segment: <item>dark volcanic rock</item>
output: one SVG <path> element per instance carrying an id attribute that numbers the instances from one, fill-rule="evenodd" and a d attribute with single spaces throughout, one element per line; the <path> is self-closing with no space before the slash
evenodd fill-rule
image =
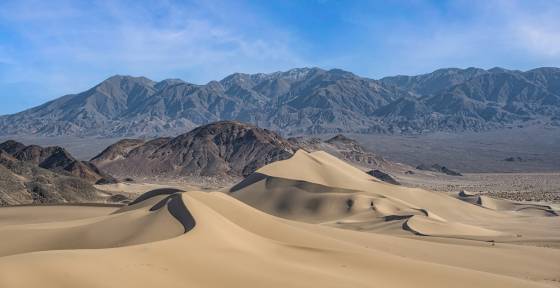
<path id="1" fill-rule="evenodd" d="M 440 165 L 438 164 L 434 164 L 430 166 L 423 164 L 416 166 L 416 169 L 421 170 L 437 172 L 443 173 L 452 176 L 462 176 L 462 174 L 456 171 L 450 169 L 445 166 Z"/>
<path id="2" fill-rule="evenodd" d="M 35 145 L 26 146 L 13 140 L 9 140 L 0 144 L 0 147 L 4 147 L 13 153 L 8 153 L 12 157 L 20 161 L 33 164 L 45 169 L 61 174 L 69 175 L 78 177 L 92 183 L 99 181 L 106 182 L 116 182 L 114 178 L 98 169 L 94 164 L 86 161 L 80 161 L 76 159 L 67 151 L 64 148 L 56 146 L 50 147 L 43 147 Z"/>
<path id="3" fill-rule="evenodd" d="M 64 174 L 56 173 L 39 167 L 31 162 L 26 162 L 18 160 L 10 156 L 0 150 L 0 206 L 11 205 L 37 203 L 64 203 L 73 202 L 73 203 L 102 201 L 97 190 L 88 182 L 82 179 Z"/>
<path id="4" fill-rule="evenodd" d="M 345 136 L 341 134 L 338 134 L 333 137 L 325 141 L 328 143 L 344 143 L 352 145 L 356 145 L 357 143 L 356 141 Z"/>
<path id="5" fill-rule="evenodd" d="M 269 163 L 291 157 L 297 148 L 274 132 L 233 121 L 222 121 L 199 127 L 189 132 L 174 138 L 161 138 L 146 142 L 125 153 L 121 153 L 119 157 L 107 156 L 112 151 L 123 150 L 117 147 L 110 147 L 100 154 L 92 159 L 93 163 L 97 164 L 102 168 L 117 175 L 164 176 L 219 176 L 223 175 L 240 176 L 247 176 L 259 168 Z M 121 146 L 123 144 L 119 142 L 113 145 Z"/>
<path id="6" fill-rule="evenodd" d="M 448 174 L 446 175 L 457 176 L 462 176 L 462 174 L 456 171 L 450 169 L 444 166 L 441 166 L 435 169 L 439 169 L 442 173 Z"/>
<path id="7" fill-rule="evenodd" d="M 396 185 L 400 185 L 400 183 L 390 175 L 382 171 L 376 169 L 374 170 L 369 171 L 366 173 L 374 177 L 385 182 Z"/>
<path id="8" fill-rule="evenodd" d="M 2 143 L 0 143 L 0 150 L 2 150 L 6 152 L 11 155 L 13 155 L 27 147 L 27 146 L 19 142 L 17 142 L 13 140 L 9 140 Z"/>
<path id="9" fill-rule="evenodd" d="M 101 172 L 93 164 L 76 160 L 67 151 L 60 147 L 49 147 L 45 148 L 34 145 L 26 146 L 15 141 L 10 140 L 0 144 L 0 193 L 0 206 L 37 203 L 65 203 L 98 202 L 103 200 L 99 195 L 99 191 L 93 187 L 93 183 L 100 180 L 109 181 L 113 178 Z"/>

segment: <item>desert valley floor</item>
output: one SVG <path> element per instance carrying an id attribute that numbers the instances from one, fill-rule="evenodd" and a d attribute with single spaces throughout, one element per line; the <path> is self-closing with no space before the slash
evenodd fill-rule
<path id="1" fill-rule="evenodd" d="M 556 287 L 560 286 L 560 218 L 557 206 L 499 200 L 466 192 L 450 194 L 387 184 L 324 152 L 307 152 L 300 150 L 292 158 L 264 166 L 237 184 L 219 191 L 197 191 L 185 186 L 185 190 L 136 185 L 138 194 L 156 188 L 125 206 L 24 206 L 0 208 L 0 287 Z"/>

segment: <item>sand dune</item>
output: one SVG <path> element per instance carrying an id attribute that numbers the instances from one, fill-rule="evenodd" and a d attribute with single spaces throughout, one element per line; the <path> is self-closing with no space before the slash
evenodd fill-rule
<path id="1" fill-rule="evenodd" d="M 395 186 L 381 182 L 325 153 L 298 152 L 293 158 L 266 166 L 226 192 L 179 191 L 174 189 L 150 191 L 123 208 L 88 207 L 87 217 L 55 212 L 60 206 L 41 207 L 33 216 L 15 222 L 18 212 L 29 213 L 30 207 L 0 208 L 0 215 L 9 215 L 8 219 L 0 224 L 0 287 L 557 287 L 560 280 L 560 249 L 516 244 L 522 239 L 549 245 L 560 238 L 558 217 L 542 217 L 513 214 L 509 211 L 493 210 L 429 191 Z M 50 221 L 39 221 L 44 215 Z"/>
<path id="2" fill-rule="evenodd" d="M 408 188 L 384 183 L 324 152 L 309 153 L 299 150 L 292 158 L 267 165 L 228 191 L 230 195 L 258 209 L 280 217 L 312 223 L 321 223 L 342 228 L 373 232 L 390 231 L 401 234 L 405 231 L 420 235 L 469 239 L 511 241 L 534 241 L 538 239 L 546 241 L 560 236 L 558 229 L 549 229 L 560 223 L 559 219 L 531 219 L 541 223 L 537 229 L 530 222 L 531 218 L 515 216 L 543 216 L 543 213 L 529 212 L 529 209 L 548 209 L 550 216 L 554 214 L 550 207 L 530 206 L 483 197 L 465 194 L 462 198 L 478 197 L 484 204 L 474 205 L 479 201 L 461 201 L 443 194 L 419 189 Z M 525 213 L 514 215 L 509 212 L 507 205 L 525 209 Z"/>
<path id="3" fill-rule="evenodd" d="M 75 234 L 59 234 L 65 247 L 35 247 L 45 251 L 0 257 L 0 286 L 8 287 L 108 287 L 148 287 L 152 286 L 175 287 L 193 286 L 200 287 L 248 286 L 267 287 L 369 287 L 377 285 L 385 287 L 408 287 L 420 284 L 433 287 L 547 287 L 546 283 L 536 281 L 557 277 L 559 251 L 532 247 L 518 247 L 516 259 L 538 262 L 538 269 L 526 269 L 525 263 L 511 264 L 507 270 L 500 267 L 501 258 L 496 259 L 496 269 L 491 273 L 473 265 L 470 261 L 481 261 L 486 257 L 511 254 L 512 246 L 484 247 L 466 247 L 477 252 L 461 265 L 451 265 L 451 256 L 431 262 L 418 255 L 404 257 L 390 250 L 412 249 L 417 242 L 426 245 L 423 241 L 392 237 L 391 244 L 375 245 L 387 240 L 387 236 L 349 231 L 280 219 L 263 213 L 220 193 L 188 192 L 173 197 L 180 197 L 198 224 L 185 233 L 181 228 L 179 220 L 164 213 L 165 209 L 150 212 L 147 206 L 78 223 L 74 221 L 53 223 L 48 226 L 70 231 L 74 227 L 106 222 L 104 227 L 123 228 L 123 221 L 137 230 L 163 226 L 179 234 L 165 240 L 121 247 L 121 234 L 108 231 L 97 232 L 119 249 L 78 249 L 83 248 L 98 248 L 94 234 L 86 241 L 89 245 L 75 246 L 83 239 L 75 239 Z M 154 223 L 146 223 L 141 229 L 131 218 L 145 213 L 153 213 Z M 437 256 L 427 257 L 441 257 L 444 250 L 452 254 L 456 245 L 431 243 Z M 108 222 L 106 217 L 123 219 Z M 1 232 L 13 229 L 6 225 Z M 31 278 L 28 271 L 34 271 Z"/>
<path id="4" fill-rule="evenodd" d="M 458 199 L 490 209 L 500 211 L 507 211 L 514 212 L 518 214 L 530 216 L 558 216 L 558 212 L 551 206 L 543 204 L 531 203 L 523 203 L 502 199 L 495 199 L 487 196 L 465 193 L 462 190 L 458 195 Z"/>
<path id="5" fill-rule="evenodd" d="M 440 221 L 435 220 L 428 217 L 418 216 L 414 216 L 406 221 L 404 228 L 405 229 L 417 234 L 425 236 L 433 236 L 448 237 L 463 238 L 467 239 L 473 237 L 476 239 L 482 239 L 495 240 L 501 237 L 513 236 L 506 233 L 466 224 L 456 222 Z"/>
<path id="6" fill-rule="evenodd" d="M 11 225 L 0 227 L 2 243 L 0 247 L 0 256 L 47 250 L 78 249 L 110 248 L 155 241 L 178 236 L 184 232 L 182 225 L 174 219 L 168 209 L 156 209 L 152 211 L 148 209 L 136 209 L 126 213 L 122 213 L 84 219 L 59 222 L 19 225 Z"/>

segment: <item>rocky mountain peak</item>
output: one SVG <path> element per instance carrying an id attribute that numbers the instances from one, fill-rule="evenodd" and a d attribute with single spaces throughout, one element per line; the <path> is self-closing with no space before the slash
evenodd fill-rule
<path id="1" fill-rule="evenodd" d="M 7 136 L 12 135 L 138 137 L 156 137 L 177 135 L 187 130 L 216 121 L 228 119 L 251 123 L 289 135 L 341 133 L 422 133 L 440 131 L 482 130 L 510 126 L 529 121 L 556 125 L 560 116 L 560 69 L 545 67 L 524 72 L 499 68 L 487 70 L 471 67 L 466 69 L 447 68 L 420 75 L 386 77 L 379 80 L 368 79 L 340 69 L 298 68 L 282 72 L 250 74 L 235 73 L 219 81 L 211 81 L 204 85 L 190 84 L 177 79 L 168 79 L 157 83 L 146 78 L 117 75 L 84 92 L 65 96 L 42 105 L 13 115 L 0 116 L 0 135 Z"/>
<path id="2" fill-rule="evenodd" d="M 309 68 L 305 67 L 306 68 L 297 68 L 291 69 L 285 72 L 281 72 L 282 77 L 297 81 L 303 80 L 304 79 L 312 75 L 321 74 L 326 72 L 326 71 L 322 69 L 317 67 L 313 67 Z"/>
<path id="3" fill-rule="evenodd" d="M 188 83 L 180 79 L 166 79 L 159 82 L 157 82 L 154 86 L 154 88 L 158 90 L 162 90 L 175 85 L 185 84 L 189 84 Z"/>

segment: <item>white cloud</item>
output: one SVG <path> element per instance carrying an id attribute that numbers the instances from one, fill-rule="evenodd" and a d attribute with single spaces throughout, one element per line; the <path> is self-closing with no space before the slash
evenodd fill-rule
<path id="1" fill-rule="evenodd" d="M 520 41 L 523 41 L 524 46 L 530 51 L 537 54 L 544 56 L 551 57 L 555 57 L 560 56 L 560 31 L 556 31 L 538 26 L 524 25 L 525 26 L 520 26 L 517 30 Z"/>
<path id="2" fill-rule="evenodd" d="M 509 3 L 505 2 L 502 7 L 504 12 L 504 18 L 507 23 L 515 42 L 516 46 L 525 51 L 529 54 L 547 59 L 560 59 L 560 1 L 552 0 L 544 2 L 538 1 L 532 4 L 539 8 L 537 9 L 529 4 L 521 5 L 521 3 L 513 2 Z"/>

